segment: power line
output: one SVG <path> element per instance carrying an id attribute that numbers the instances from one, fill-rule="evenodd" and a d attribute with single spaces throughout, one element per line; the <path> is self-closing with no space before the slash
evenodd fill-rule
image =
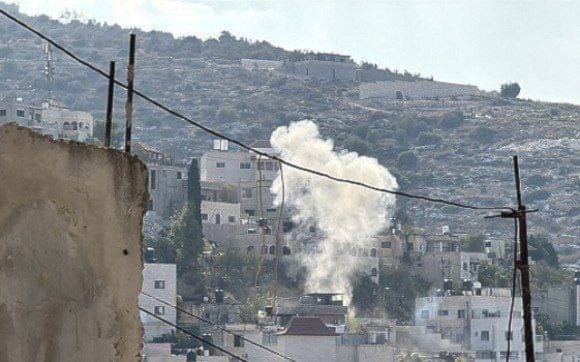
<path id="1" fill-rule="evenodd" d="M 169 302 L 149 294 L 145 292 L 140 293 L 175 309 L 180 312 L 190 316 L 196 319 L 212 326 L 236 337 L 238 337 L 246 342 L 255 346 L 263 349 L 269 352 L 287 360 L 295 362 L 295 360 L 283 355 L 278 352 L 259 343 L 253 341 L 245 337 L 227 329 L 209 320 L 194 314 Z"/>
<path id="2" fill-rule="evenodd" d="M 361 187 L 375 191 L 415 199 L 467 209 L 474 210 L 504 210 L 515 211 L 513 208 L 504 206 L 481 207 L 434 197 L 412 194 L 405 192 L 373 186 L 362 182 L 334 176 L 324 172 L 299 165 L 281 158 L 256 149 L 244 143 L 212 129 L 166 106 L 136 89 L 133 90 L 134 94 L 164 111 L 197 127 L 214 136 L 228 141 L 242 148 L 255 153 L 258 155 L 275 160 L 291 168 L 308 173 L 334 181 Z M 74 54 L 74 53 L 26 23 L 13 16 L 1 8 L 0 13 L 9 19 L 48 42 L 71 58 L 108 79 L 109 75 L 98 67 Z M 114 79 L 114 83 L 125 89 L 128 89 L 128 85 Z"/>
<path id="3" fill-rule="evenodd" d="M 161 321 L 166 324 L 171 326 L 184 333 L 202 342 L 203 343 L 215 348 L 220 351 L 240 361 L 245 362 L 249 361 L 232 353 L 228 351 L 223 348 L 218 346 L 211 342 L 204 339 L 169 321 L 141 307 L 138 308 L 145 313 Z"/>

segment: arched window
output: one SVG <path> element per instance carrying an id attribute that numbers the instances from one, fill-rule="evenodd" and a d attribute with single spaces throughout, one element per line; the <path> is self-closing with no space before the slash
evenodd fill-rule
<path id="1" fill-rule="evenodd" d="M 290 247 L 286 246 L 283 246 L 282 253 L 284 255 L 291 255 L 291 251 Z"/>
<path id="2" fill-rule="evenodd" d="M 274 255 L 276 254 L 276 247 L 272 245 L 273 246 L 270 246 L 269 250 L 269 254 Z"/>
<path id="3" fill-rule="evenodd" d="M 371 271 L 371 275 L 372 277 L 376 277 L 378 274 L 377 268 L 372 268 Z"/>
<path id="4" fill-rule="evenodd" d="M 247 247 L 247 253 L 248 255 L 253 254 L 254 254 L 254 246 L 251 246 L 251 245 Z"/>
<path id="5" fill-rule="evenodd" d="M 67 130 L 70 129 L 70 123 L 68 122 L 64 122 L 63 125 L 63 129 Z"/>
<path id="6" fill-rule="evenodd" d="M 78 126 L 76 121 L 73 121 L 72 124 L 72 129 L 74 130 L 78 130 Z"/>
<path id="7" fill-rule="evenodd" d="M 79 129 L 82 129 L 84 124 L 82 123 L 84 122 L 79 122 Z"/>
<path id="8" fill-rule="evenodd" d="M 370 256 L 373 257 L 377 257 L 377 250 L 374 248 L 372 248 L 370 252 Z"/>
<path id="9" fill-rule="evenodd" d="M 215 215 L 215 224 L 217 225 L 221 224 L 221 216 L 219 213 Z"/>
<path id="10" fill-rule="evenodd" d="M 268 247 L 264 245 L 262 249 L 262 254 L 268 254 Z"/>

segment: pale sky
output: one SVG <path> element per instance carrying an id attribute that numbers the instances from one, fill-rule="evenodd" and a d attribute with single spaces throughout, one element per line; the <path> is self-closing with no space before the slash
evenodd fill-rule
<path id="1" fill-rule="evenodd" d="M 473 84 L 487 90 L 499 89 L 500 83 L 517 80 L 523 89 L 519 97 L 580 104 L 580 1 L 510 1 L 506 0 L 430 1 L 401 0 L 397 1 L 351 1 L 313 0 L 253 1 L 139 0 L 18 0 L 22 11 L 30 15 L 43 13 L 56 18 L 66 9 L 78 11 L 88 18 L 129 26 L 167 31 L 179 35 L 195 35 L 202 38 L 217 36 L 224 29 L 235 35 L 256 40 L 265 40 L 287 49 L 304 49 L 336 52 L 351 55 L 357 61 L 365 60 L 394 69 L 407 70 L 443 81 Z"/>

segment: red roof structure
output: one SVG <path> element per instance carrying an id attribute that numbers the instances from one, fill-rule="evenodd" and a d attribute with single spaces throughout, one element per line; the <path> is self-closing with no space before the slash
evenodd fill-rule
<path id="1" fill-rule="evenodd" d="M 279 335 L 313 336 L 337 336 L 337 334 L 325 325 L 320 317 L 309 317 L 295 316 L 289 321 L 286 329 L 278 334 Z"/>

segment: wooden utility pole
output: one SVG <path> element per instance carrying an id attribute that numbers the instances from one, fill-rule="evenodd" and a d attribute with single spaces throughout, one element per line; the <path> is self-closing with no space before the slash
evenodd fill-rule
<path id="1" fill-rule="evenodd" d="M 114 93 L 115 73 L 115 61 L 110 61 L 109 73 L 108 94 L 107 103 L 106 118 L 104 147 L 109 148 L 111 143 L 112 122 L 113 110 Z"/>
<path id="2" fill-rule="evenodd" d="M 517 215 L 519 227 L 520 249 L 520 256 L 519 269 L 521 274 L 523 310 L 524 316 L 525 343 L 526 361 L 531 362 L 535 361 L 534 350 L 534 342 L 532 321 L 531 302 L 530 277 L 529 272 L 528 253 L 527 224 L 526 215 L 527 213 L 526 206 L 522 203 L 518 157 L 513 156 L 515 176 L 516 188 L 516 193 L 518 205 Z"/>

